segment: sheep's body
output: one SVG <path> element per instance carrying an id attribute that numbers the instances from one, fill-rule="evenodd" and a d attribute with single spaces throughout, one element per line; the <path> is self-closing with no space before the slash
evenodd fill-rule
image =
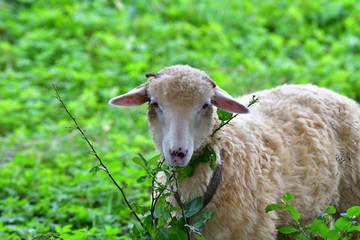
<path id="1" fill-rule="evenodd" d="M 288 213 L 275 212 L 265 213 L 265 208 L 268 204 L 278 202 L 286 190 L 290 192 L 296 197 L 290 204 L 300 211 L 302 224 L 308 223 L 324 212 L 327 206 L 334 205 L 341 212 L 345 212 L 347 208 L 360 204 L 360 110 L 355 102 L 328 90 L 309 85 L 286 85 L 273 89 L 253 94 L 260 97 L 260 102 L 251 107 L 251 115 L 239 115 L 223 128 L 217 135 L 221 140 L 211 139 L 212 145 L 217 151 L 223 151 L 223 179 L 212 201 L 207 207 L 215 211 L 215 217 L 206 224 L 203 233 L 206 239 L 274 239 L 276 235 L 276 227 L 294 223 Z M 185 200 L 190 200 L 204 193 L 211 174 L 208 164 L 203 164 L 196 168 L 194 176 L 185 180 L 180 184 L 181 193 Z M 249 102 L 252 94 L 238 98 L 241 103 Z"/>
<path id="2" fill-rule="evenodd" d="M 308 223 L 324 212 L 327 206 L 334 205 L 338 211 L 344 212 L 349 206 L 360 205 L 360 110 L 356 102 L 329 90 L 310 85 L 285 85 L 273 89 L 255 93 L 260 98 L 260 102 L 252 105 L 250 114 L 238 116 L 216 133 L 216 137 L 210 137 L 211 132 L 220 124 L 214 106 L 206 112 L 208 128 L 201 130 L 201 140 L 195 140 L 194 153 L 198 154 L 205 144 L 210 143 L 216 152 L 218 163 L 222 152 L 223 169 L 221 182 L 212 200 L 206 208 L 215 210 L 214 218 L 207 222 L 202 232 L 206 239 L 276 239 L 277 227 L 291 223 L 290 215 L 272 211 L 265 214 L 265 206 L 280 200 L 285 191 L 291 192 L 296 198 L 291 203 L 301 214 L 300 223 Z M 194 175 L 185 179 L 179 186 L 180 193 L 183 200 L 188 201 L 204 194 L 212 173 L 208 163 L 202 163 L 195 167 Z M 193 80 L 178 81 L 176 86 L 167 87 L 166 91 L 175 99 L 179 94 L 177 88 L 184 89 L 182 85 L 189 81 L 200 81 L 198 75 L 203 78 L 203 73 L 188 67 L 181 66 L 158 72 L 177 79 L 186 79 L 182 76 L 192 76 Z M 164 133 L 159 122 L 159 118 L 150 104 L 148 115 L 151 130 L 159 151 L 166 152 L 161 141 Z M 162 95 L 163 89 L 147 91 L 149 97 Z M 239 102 L 248 103 L 253 94 L 238 98 Z M 191 99 L 193 91 L 188 89 L 188 96 L 183 96 Z M 170 71 L 182 71 L 179 76 Z M 160 176 L 159 181 L 164 180 L 164 176 Z M 170 86 L 172 80 L 166 80 Z"/>

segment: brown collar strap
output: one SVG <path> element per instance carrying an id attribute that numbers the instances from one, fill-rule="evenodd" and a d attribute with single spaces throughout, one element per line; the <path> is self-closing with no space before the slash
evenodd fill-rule
<path id="1" fill-rule="evenodd" d="M 222 161 L 221 163 L 216 165 L 214 170 L 210 181 L 206 191 L 203 197 L 203 207 L 201 208 L 205 208 L 212 199 L 215 194 L 218 187 L 220 183 L 222 175 L 222 168 L 223 166 Z"/>
<path id="2" fill-rule="evenodd" d="M 211 178 L 207 187 L 207 189 L 203 197 L 203 205 L 202 209 L 204 209 L 212 199 L 214 196 L 220 183 L 222 175 L 223 162 L 222 159 L 222 153 L 220 150 L 220 154 L 221 160 L 220 158 L 220 163 L 216 165 Z M 183 206 L 179 195 L 177 191 L 174 195 L 175 198 L 177 203 L 179 206 Z"/>

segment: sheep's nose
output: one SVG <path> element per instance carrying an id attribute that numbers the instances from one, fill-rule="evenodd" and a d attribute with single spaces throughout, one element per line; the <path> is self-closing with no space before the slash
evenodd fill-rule
<path id="1" fill-rule="evenodd" d="M 187 155 L 188 151 L 189 150 L 184 150 L 181 148 L 177 149 L 179 150 L 170 150 L 170 154 L 172 159 L 175 164 L 179 164 L 179 165 L 183 164 L 184 161 Z"/>

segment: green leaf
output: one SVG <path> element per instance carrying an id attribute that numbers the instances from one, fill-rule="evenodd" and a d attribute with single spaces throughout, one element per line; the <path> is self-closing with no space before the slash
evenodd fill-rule
<path id="1" fill-rule="evenodd" d="M 62 234 L 60 235 L 71 232 L 71 229 L 73 225 L 71 224 L 69 224 L 62 227 L 58 227 L 57 229 L 57 225 L 55 228 L 56 232 Z"/>
<path id="2" fill-rule="evenodd" d="M 314 233 L 319 232 L 320 225 L 324 223 L 322 220 L 319 219 L 315 220 L 315 221 L 311 223 L 310 228 L 310 233 Z"/>
<path id="3" fill-rule="evenodd" d="M 208 153 L 207 153 L 210 160 L 210 168 L 213 170 L 215 170 L 216 154 L 213 148 L 211 147 L 213 146 L 207 145 Z"/>
<path id="4" fill-rule="evenodd" d="M 196 235 L 196 239 L 199 240 L 206 240 L 204 236 Z"/>
<path id="5" fill-rule="evenodd" d="M 332 230 L 328 231 L 326 238 L 329 240 L 338 240 L 340 238 L 339 235 L 339 230 L 337 229 Z"/>
<path id="6" fill-rule="evenodd" d="M 203 205 L 203 199 L 201 196 L 194 199 L 185 205 L 184 212 L 186 218 L 188 218 L 194 215 L 200 211 L 202 209 Z"/>
<path id="7" fill-rule="evenodd" d="M 328 208 L 327 206 L 326 212 L 330 215 L 337 213 L 336 212 L 336 211 L 335 207 L 331 206 L 329 206 Z"/>
<path id="8" fill-rule="evenodd" d="M 326 223 L 328 223 L 329 219 L 329 214 L 325 213 L 321 215 L 317 218 L 317 219 L 321 220 Z"/>
<path id="9" fill-rule="evenodd" d="M 174 227 L 179 230 L 186 232 L 185 219 L 182 217 L 180 217 L 177 222 L 176 221 Z M 177 210 L 178 212 L 181 210 Z"/>
<path id="10" fill-rule="evenodd" d="M 198 229 L 200 230 L 204 227 L 206 222 L 210 220 L 214 215 L 214 211 L 208 209 L 206 210 L 200 214 L 200 216 L 195 217 L 193 221 L 193 225 Z"/>
<path id="11" fill-rule="evenodd" d="M 266 214 L 267 213 L 276 209 L 283 209 L 283 206 L 280 204 L 271 204 L 267 206 L 265 210 L 266 210 Z"/>
<path id="12" fill-rule="evenodd" d="M 144 229 L 153 229 L 154 231 L 153 226 L 153 218 L 150 213 L 150 209 L 146 207 L 142 206 L 138 206 L 138 209 L 134 211 L 136 211 L 136 213 L 141 213 L 139 214 L 146 215 L 144 214 L 149 213 L 142 221 L 143 223 Z"/>
<path id="13" fill-rule="evenodd" d="M 138 223 L 134 224 L 134 225 L 131 230 L 131 234 L 134 240 L 135 239 L 140 239 L 140 236 L 142 236 L 143 230 L 142 231 L 141 226 L 138 226 L 141 224 Z"/>
<path id="14" fill-rule="evenodd" d="M 278 231 L 284 234 L 286 234 L 293 233 L 298 231 L 299 230 L 291 226 L 282 226 L 284 227 L 280 227 L 279 226 Z"/>
<path id="15" fill-rule="evenodd" d="M 143 176 L 137 179 L 137 183 L 141 183 L 146 181 L 149 177 L 149 175 L 144 175 L 146 176 Z"/>
<path id="16" fill-rule="evenodd" d="M 192 232 L 196 232 L 194 233 L 200 232 L 200 229 L 195 226 L 187 224 L 184 225 L 189 228 L 191 231 Z"/>
<path id="17" fill-rule="evenodd" d="M 168 233 L 165 227 L 163 226 L 158 229 L 159 233 L 159 240 L 170 240 L 169 235 L 168 237 Z"/>
<path id="18" fill-rule="evenodd" d="M 348 232 L 355 231 L 359 231 L 360 233 L 360 225 L 356 225 L 358 226 L 353 226 L 348 229 Z"/>
<path id="19" fill-rule="evenodd" d="M 217 113 L 218 117 L 221 121 L 225 121 L 229 120 L 232 116 L 234 114 L 221 110 L 222 109 L 217 109 Z"/>
<path id="20" fill-rule="evenodd" d="M 148 164 L 148 163 L 141 153 L 138 153 L 138 155 L 143 162 L 146 167 Z"/>
<path id="21" fill-rule="evenodd" d="M 157 163 L 161 155 L 162 154 L 157 154 L 159 155 L 156 155 L 149 160 L 148 162 L 148 166 L 151 166 L 155 163 Z"/>
<path id="22" fill-rule="evenodd" d="M 322 238 L 326 238 L 328 231 L 329 231 L 327 226 L 324 221 L 320 220 L 322 219 L 316 219 L 310 226 L 310 233 L 316 233 L 318 232 Z"/>
<path id="23" fill-rule="evenodd" d="M 173 228 L 169 228 L 168 231 L 168 233 L 169 239 L 174 240 L 188 240 L 188 237 L 186 233 L 177 229 Z"/>
<path id="24" fill-rule="evenodd" d="M 195 166 L 199 164 L 201 162 L 209 162 L 210 160 L 210 166 L 213 171 L 215 168 L 216 155 L 214 150 L 210 145 L 206 145 L 204 148 L 204 152 L 199 156 L 195 158 L 192 158 L 191 161 L 192 165 Z"/>
<path id="25" fill-rule="evenodd" d="M 95 164 L 93 168 L 92 167 L 90 171 L 89 172 L 89 173 L 93 173 L 93 175 L 96 175 L 98 171 L 102 170 L 106 172 L 108 171 L 103 167 L 99 165 Z"/>
<path id="26" fill-rule="evenodd" d="M 360 216 L 360 206 L 356 206 L 349 208 L 346 213 L 348 214 L 346 215 L 350 218 L 355 218 L 359 216 Z"/>
<path id="27" fill-rule="evenodd" d="M 288 202 L 294 199 L 294 196 L 289 192 L 285 192 L 285 195 L 283 195 L 283 199 L 287 202 Z"/>
<path id="28" fill-rule="evenodd" d="M 166 210 L 167 205 L 166 201 L 166 197 L 167 196 L 163 195 L 158 200 L 155 206 L 155 209 L 154 209 L 156 216 L 159 220 L 159 222 L 160 226 L 164 224 L 166 224 L 167 219 L 171 216 L 169 214 Z"/>
<path id="29" fill-rule="evenodd" d="M 101 169 L 96 165 L 90 169 L 89 173 L 93 173 L 93 175 L 94 175 L 98 174 L 96 173 Z"/>
<path id="30" fill-rule="evenodd" d="M 351 239 L 353 235 L 351 234 L 349 234 L 349 235 L 341 238 L 341 240 L 350 240 Z"/>
<path id="31" fill-rule="evenodd" d="M 299 212 L 294 208 L 292 206 L 288 205 L 286 205 L 285 210 L 291 213 L 294 220 L 297 221 L 299 220 L 300 216 Z"/>
<path id="32" fill-rule="evenodd" d="M 132 158 L 132 161 L 137 164 L 146 169 L 146 166 L 143 160 L 139 157 L 136 156 Z"/>
<path id="33" fill-rule="evenodd" d="M 293 238 L 296 240 L 306 240 L 308 239 L 304 236 L 302 235 L 298 235 Z"/>
<path id="34" fill-rule="evenodd" d="M 352 224 L 350 219 L 348 218 L 339 218 L 339 220 L 338 218 L 335 224 L 336 226 L 339 230 L 345 230 L 351 227 Z"/>
<path id="35" fill-rule="evenodd" d="M 145 212 L 149 209 L 141 205 L 139 205 L 136 203 L 131 203 L 131 206 L 135 212 L 141 214 L 145 214 Z"/>
<path id="36" fill-rule="evenodd" d="M 178 182 L 182 182 L 185 178 L 190 177 L 193 175 L 194 171 L 194 167 L 189 165 L 184 167 L 178 168 L 177 173 L 178 171 L 178 176 L 177 178 Z"/>

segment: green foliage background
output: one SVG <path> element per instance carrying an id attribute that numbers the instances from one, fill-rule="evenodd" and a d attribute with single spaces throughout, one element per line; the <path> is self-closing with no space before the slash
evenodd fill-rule
<path id="1" fill-rule="evenodd" d="M 51 84 L 57 85 L 64 100 L 82 126 L 117 181 L 126 186 L 126 192 L 131 200 L 140 204 L 149 204 L 148 182 L 137 184 L 136 179 L 145 173 L 129 160 L 140 151 L 146 156 L 153 156 L 155 148 L 148 130 L 145 114 L 146 106 L 133 109 L 116 109 L 107 105 L 108 100 L 135 87 L 146 80 L 144 74 L 148 72 L 155 72 L 166 66 L 177 64 L 188 64 L 206 71 L 224 89 L 234 96 L 287 83 L 311 83 L 327 87 L 360 101 L 360 2 L 356 0 L 328 1 L 276 0 L 208 1 L 184 0 L 99 0 L 95 1 L 53 0 L 0 0 L 0 239 L 30 239 L 40 233 L 55 231 L 70 239 L 87 239 L 129 239 L 128 230 L 134 222 L 119 193 L 104 173 L 94 176 L 88 172 L 96 161 L 76 129 L 67 127 L 73 125 L 55 97 Z"/>

